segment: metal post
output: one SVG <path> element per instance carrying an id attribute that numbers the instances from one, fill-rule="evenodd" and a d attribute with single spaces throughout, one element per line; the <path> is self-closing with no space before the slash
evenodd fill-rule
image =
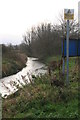
<path id="1" fill-rule="evenodd" d="M 62 56 L 63 60 L 62 58 L 63 62 L 62 70 L 63 76 L 65 73 L 65 63 L 64 52 L 64 36 L 63 38 L 63 58 Z"/>
<path id="2" fill-rule="evenodd" d="M 64 76 L 65 73 L 65 60 L 63 56 L 63 69 L 62 70 Z"/>
<path id="3" fill-rule="evenodd" d="M 2 45 L 0 43 L 0 80 L 2 77 Z M 2 97 L 0 93 L 0 120 L 2 120 Z M 0 86 L 0 91 L 1 89 L 1 84 Z"/>
<path id="4" fill-rule="evenodd" d="M 66 35 L 67 39 L 66 37 L 67 42 L 66 40 L 67 44 L 66 43 L 67 47 L 66 45 L 67 58 L 67 73 L 66 84 L 69 85 L 69 20 L 67 20 L 67 37 Z"/>

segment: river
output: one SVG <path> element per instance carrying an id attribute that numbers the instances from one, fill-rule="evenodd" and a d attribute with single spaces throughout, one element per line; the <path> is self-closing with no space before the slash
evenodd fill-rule
<path id="1" fill-rule="evenodd" d="M 32 81 L 32 75 L 36 75 L 35 76 L 42 74 L 45 74 L 47 71 L 46 67 L 43 63 L 39 62 L 37 58 L 34 58 L 28 57 L 28 61 L 26 63 L 26 67 L 21 70 L 21 71 L 16 74 L 10 76 L 0 79 L 0 92 L 2 96 L 2 97 L 6 97 L 11 94 L 17 91 L 18 90 L 18 86 L 21 87 L 26 84 L 29 84 L 30 82 L 31 79 Z"/>

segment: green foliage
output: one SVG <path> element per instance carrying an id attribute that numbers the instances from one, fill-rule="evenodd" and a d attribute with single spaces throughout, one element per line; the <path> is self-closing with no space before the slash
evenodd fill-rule
<path id="1" fill-rule="evenodd" d="M 36 117 L 40 118 L 42 117 L 51 118 L 49 117 L 58 118 L 66 118 L 68 116 L 70 118 L 74 117 L 77 118 L 78 116 L 78 92 L 76 88 L 78 83 L 76 81 L 76 87 L 73 88 L 74 82 L 69 88 L 65 87 L 62 87 L 64 88 L 53 86 L 51 87 L 49 79 L 49 77 L 44 75 L 45 76 L 37 77 L 35 80 L 34 84 L 32 85 L 30 84 L 26 86 L 22 89 L 20 89 L 16 95 L 17 96 L 9 96 L 7 99 L 3 100 L 3 113 L 4 111 L 3 117 L 23 118 L 27 117 L 31 117 L 36 118 Z"/>
<path id="2" fill-rule="evenodd" d="M 15 94 L 11 95 L 6 99 L 3 99 L 3 118 L 8 118 L 6 117 L 13 118 L 74 118 L 76 119 L 80 117 L 78 113 L 78 107 L 79 103 L 78 98 L 78 78 L 77 72 L 78 72 L 76 68 L 77 65 L 78 64 L 74 64 L 75 60 L 71 59 L 70 58 L 71 66 L 69 79 L 70 81 L 70 85 L 68 86 L 66 86 L 66 84 L 63 85 L 65 86 L 55 86 L 53 83 L 53 86 L 51 86 L 50 81 L 51 77 L 47 74 L 35 77 L 33 74 L 32 76 L 34 80 L 33 84 L 29 84 L 23 87 L 25 88 L 22 89 L 20 88 Z M 64 81 L 64 84 L 66 80 L 66 77 L 62 78 L 61 79 L 57 71 L 57 70 L 55 71 L 53 71 L 53 77 L 55 72 L 57 79 L 57 80 Z M 74 72 L 75 70 L 75 76 L 73 78 Z M 56 61 L 58 59 L 60 59 L 55 57 Z M 73 66 L 74 65 L 76 66 Z"/>
<path id="3" fill-rule="evenodd" d="M 4 77 L 17 73 L 19 71 L 24 67 L 25 67 L 25 64 L 27 60 L 27 56 L 19 50 L 16 50 L 18 49 L 11 45 L 8 46 L 2 45 L 2 77 Z"/>
<path id="4" fill-rule="evenodd" d="M 50 65 L 48 64 L 52 61 L 56 61 L 61 60 L 61 55 L 55 55 L 57 56 L 54 55 L 52 56 L 47 56 L 47 58 L 44 58 L 43 62 L 47 65 Z"/>

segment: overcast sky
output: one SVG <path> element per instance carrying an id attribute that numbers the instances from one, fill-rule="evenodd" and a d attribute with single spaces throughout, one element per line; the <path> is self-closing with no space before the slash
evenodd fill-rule
<path id="1" fill-rule="evenodd" d="M 5 43 L 19 44 L 22 40 L 23 39 L 22 37 L 26 32 L 27 31 L 33 26 L 39 25 L 40 23 L 45 22 L 57 23 L 57 18 L 59 18 L 59 15 L 63 10 L 64 12 L 64 8 L 74 9 L 75 13 L 75 19 L 78 15 L 78 3 L 80 0 L 0 0 L 0 43 Z"/>

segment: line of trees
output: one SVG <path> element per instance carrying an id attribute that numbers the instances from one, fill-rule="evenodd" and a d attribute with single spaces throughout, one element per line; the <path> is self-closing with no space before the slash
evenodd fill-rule
<path id="1" fill-rule="evenodd" d="M 38 27 L 32 27 L 30 32 L 29 30 L 26 34 L 26 36 L 25 34 L 23 38 L 23 42 L 20 46 L 23 48 L 23 46 L 25 46 L 24 48 L 26 48 L 27 55 L 30 56 L 34 56 L 40 58 L 38 59 L 43 59 L 48 56 L 57 55 L 61 55 L 61 50 L 62 40 L 66 38 L 66 21 L 63 20 L 62 17 L 59 17 L 62 19 L 58 20 L 60 21 L 60 25 L 53 25 L 50 23 L 41 23 L 43 24 L 36 26 Z M 74 20 L 75 21 L 70 21 L 70 38 L 78 38 L 78 23 Z"/>
<path id="2" fill-rule="evenodd" d="M 32 27 L 30 31 L 26 32 L 26 33 L 23 37 L 23 42 L 19 45 L 12 46 L 11 44 L 7 46 L 3 45 L 2 46 L 3 57 L 5 54 L 7 58 L 7 55 L 10 55 L 5 53 L 7 52 L 7 53 L 11 51 L 14 54 L 16 50 L 26 54 L 28 56 L 38 57 L 39 59 L 43 59 L 47 57 L 47 56 L 60 55 L 61 55 L 61 50 L 62 40 L 65 39 L 66 39 L 66 21 L 64 20 L 63 19 L 61 15 L 59 21 L 60 24 L 58 25 L 53 25 L 50 23 L 43 23 L 39 25 L 36 27 Z M 75 19 L 74 21 L 70 21 L 70 38 L 78 38 L 78 24 Z"/>

